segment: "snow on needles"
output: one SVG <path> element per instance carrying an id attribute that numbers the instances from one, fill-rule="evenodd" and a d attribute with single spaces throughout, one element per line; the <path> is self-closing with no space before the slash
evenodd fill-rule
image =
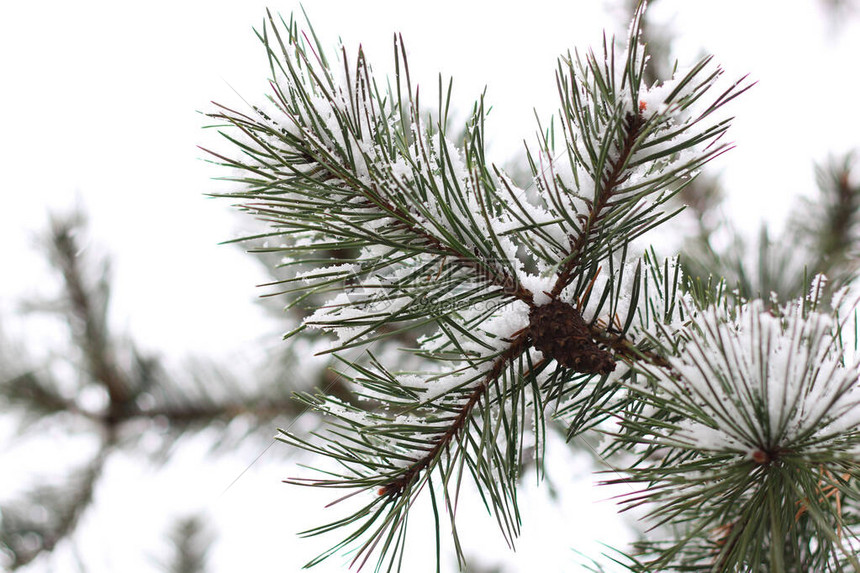
<path id="1" fill-rule="evenodd" d="M 860 448 L 860 384 L 860 360 L 844 363 L 838 336 L 839 325 L 831 315 L 807 311 L 798 303 L 787 306 L 777 315 L 766 309 L 759 299 L 732 311 L 721 308 L 708 308 L 695 320 L 693 333 L 678 357 L 670 359 L 672 369 L 654 369 L 650 371 L 687 419 L 662 438 L 671 445 L 706 451 L 741 453 L 757 460 L 766 455 L 768 459 L 782 454 L 811 455 L 825 450 L 856 451 Z"/>

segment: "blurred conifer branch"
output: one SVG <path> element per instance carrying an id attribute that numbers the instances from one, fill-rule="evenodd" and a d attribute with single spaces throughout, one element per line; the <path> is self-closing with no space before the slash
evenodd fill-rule
<path id="1" fill-rule="evenodd" d="M 203 517 L 197 515 L 179 519 L 175 522 L 169 534 L 169 540 L 173 550 L 171 559 L 164 568 L 165 573 L 203 573 L 207 572 L 208 553 L 215 538 L 207 528 Z"/>
<path id="2" fill-rule="evenodd" d="M 9 562 L 5 564 L 11 571 L 27 565 L 41 554 L 52 551 L 62 541 L 73 535 L 81 516 L 93 501 L 94 490 L 103 468 L 106 456 L 113 444 L 106 444 L 85 467 L 70 471 L 65 477 L 62 485 L 43 485 L 33 488 L 17 499 L 2 504 L 2 520 L 0 524 L 0 548 L 9 558 Z"/>
<path id="3" fill-rule="evenodd" d="M 21 430 L 33 435 L 48 428 L 62 428 L 70 435 L 87 435 L 95 445 L 93 456 L 61 481 L 33 487 L 17 497 L 0 501 L 0 547 L 8 557 L 10 569 L 17 569 L 74 535 L 79 519 L 91 504 L 104 464 L 117 449 L 136 451 L 152 461 L 165 461 L 174 443 L 185 435 L 221 422 L 227 425 L 213 447 L 249 437 L 272 425 L 276 419 L 297 415 L 300 411 L 290 397 L 293 388 L 278 380 L 255 385 L 238 379 L 228 367 L 205 360 L 189 360 L 179 367 L 166 365 L 162 359 L 140 351 L 133 341 L 112 331 L 109 321 L 110 293 L 109 258 L 97 255 L 97 247 L 88 243 L 85 217 L 78 211 L 66 216 L 54 216 L 41 242 L 48 262 L 60 281 L 59 295 L 45 300 L 33 295 L 22 303 L 26 312 L 49 315 L 51 329 L 68 329 L 67 345 L 59 336 L 56 348 L 50 348 L 37 358 L 27 355 L 25 341 L 6 338 L 0 349 L 0 402 L 19 417 Z M 138 441 L 146 435 L 156 437 L 159 447 L 137 448 Z M 229 424 L 241 418 L 243 424 Z"/>
<path id="4" fill-rule="evenodd" d="M 736 229 L 732 221 L 721 209 L 726 194 L 721 182 L 712 174 L 702 173 L 684 187 L 674 200 L 687 208 L 686 216 L 696 224 L 698 232 L 681 244 L 684 269 L 689 280 L 707 281 L 708 276 L 723 278 L 729 287 L 738 289 L 744 298 L 767 297 L 774 292 L 781 301 L 804 295 L 811 278 L 822 273 L 830 279 L 827 287 L 831 293 L 855 279 L 857 255 L 858 211 L 860 207 L 860 178 L 856 173 L 856 158 L 853 152 L 840 157 L 832 157 L 824 164 L 816 166 L 816 195 L 800 201 L 791 214 L 786 228 L 778 238 L 763 224 L 755 240 L 751 240 Z M 651 85 L 671 76 L 671 29 L 651 23 L 647 10 L 642 20 L 642 35 L 649 57 L 649 65 L 646 69 L 646 84 Z M 834 19 L 857 8 L 852 0 L 821 0 L 820 5 Z M 630 0 L 627 8 L 635 14 L 639 1 Z M 693 292 L 708 286 L 702 283 Z M 657 4 L 659 0 L 652 0 L 649 5 Z"/>
<path id="5" fill-rule="evenodd" d="M 723 220 L 720 228 L 706 231 L 687 243 L 684 260 L 687 272 L 692 279 L 714 275 L 722 277 L 730 287 L 735 288 L 746 298 L 769 297 L 773 292 L 780 301 L 803 296 L 812 277 L 821 274 L 828 276 L 828 292 L 834 292 L 856 280 L 858 255 L 857 240 L 860 229 L 860 185 L 854 169 L 853 153 L 839 159 L 831 159 L 827 164 L 816 167 L 817 192 L 814 197 L 802 199 L 792 213 L 784 231 L 775 240 L 765 225 L 761 227 L 757 242 L 753 244 L 734 229 L 731 221 Z"/>

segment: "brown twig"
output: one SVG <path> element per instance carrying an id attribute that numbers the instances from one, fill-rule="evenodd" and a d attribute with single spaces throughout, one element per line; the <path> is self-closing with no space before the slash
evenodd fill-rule
<path id="1" fill-rule="evenodd" d="M 562 291 L 572 280 L 574 271 L 579 264 L 583 249 L 587 244 L 594 226 L 599 222 L 603 215 L 603 211 L 619 186 L 627 180 L 629 174 L 625 173 L 627 163 L 636 149 L 636 143 L 645 124 L 645 119 L 640 110 L 637 114 L 628 113 L 625 120 L 625 128 L 626 136 L 617 156 L 609 162 L 607 172 L 602 175 L 600 183 L 601 192 L 592 206 L 579 234 L 572 242 L 567 261 L 561 270 L 550 294 L 553 298 L 557 298 Z"/>
<path id="2" fill-rule="evenodd" d="M 445 432 L 438 439 L 432 448 L 423 456 L 412 464 L 393 481 L 388 484 L 380 492 L 384 494 L 400 493 L 410 485 L 422 471 L 429 467 L 438 456 L 449 447 L 454 439 L 465 427 L 474 409 L 489 389 L 493 382 L 499 377 L 503 370 L 510 362 L 518 357 L 528 348 L 530 343 L 527 331 L 523 331 L 511 341 L 507 349 L 498 356 L 487 374 L 471 393 L 465 403 L 461 406 L 458 414 Z"/>

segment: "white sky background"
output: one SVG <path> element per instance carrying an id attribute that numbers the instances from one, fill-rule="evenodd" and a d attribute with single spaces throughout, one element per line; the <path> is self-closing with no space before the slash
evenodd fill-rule
<path id="1" fill-rule="evenodd" d="M 200 129 L 211 99 L 233 106 L 260 100 L 266 88 L 266 59 L 250 29 L 264 18 L 265 2 L 44 2 L 21 2 L 0 9 L 0 163 L 3 206 L 0 216 L 0 310 L 8 317 L 14 297 L 39 289 L 50 291 L 42 261 L 32 248 L 31 234 L 44 227 L 48 210 L 62 211 L 79 201 L 90 215 L 94 245 L 107 247 L 115 261 L 113 320 L 118 330 L 131 332 L 144 348 L 178 358 L 189 354 L 241 356 L 253 345 L 274 346 L 280 341 L 253 301 L 263 274 L 251 257 L 216 243 L 235 236 L 242 226 L 223 200 L 203 199 L 203 193 L 226 189 L 210 179 L 223 174 L 204 162 L 196 146 L 214 141 Z M 860 27 L 856 16 L 835 29 L 814 0 L 701 3 L 660 0 L 653 14 L 678 34 L 673 53 L 687 64 L 706 50 L 734 77 L 748 73 L 759 85 L 731 106 L 737 118 L 730 136 L 738 147 L 707 168 L 721 173 L 729 195 L 728 210 L 742 228 L 754 229 L 762 219 L 780 227 L 794 197 L 813 191 L 813 162 L 858 146 L 860 116 L 857 112 Z M 619 10 L 600 11 L 594 2 L 532 0 L 511 11 L 494 2 L 437 1 L 424 3 L 308 1 L 305 6 L 324 45 L 334 50 L 339 35 L 352 53 L 361 41 L 378 76 L 390 72 L 392 33 L 402 31 L 410 54 L 410 68 L 428 104 L 435 101 L 438 72 L 454 77 L 454 106 L 464 115 L 486 84 L 492 111 L 487 129 L 497 163 L 510 162 L 534 132 L 533 106 L 545 120 L 556 109 L 555 62 L 559 52 L 597 44 L 603 28 L 624 33 Z M 166 473 L 141 468 L 133 458 L 111 463 L 99 507 L 84 523 L 83 555 L 98 555 L 104 544 L 97 535 L 108 535 L 114 548 L 94 558 L 91 571 L 153 571 L 153 563 L 141 560 L 142 550 L 155 555 L 168 517 L 202 507 L 216 513 L 222 539 L 212 571 L 236 571 L 251 557 L 254 572 L 292 571 L 313 553 L 293 540 L 295 515 L 313 512 L 322 505 L 296 507 L 299 498 L 278 482 L 291 472 L 280 462 L 259 463 L 222 497 L 217 494 L 260 452 L 252 447 L 212 467 L 193 442 L 182 460 Z M 583 520 L 574 505 L 525 522 L 524 556 L 508 558 L 491 521 L 483 521 L 481 533 L 464 530 L 467 546 L 489 529 L 488 553 L 528 570 L 528 556 L 541 553 L 540 539 L 577 529 L 572 520 L 598 530 L 599 516 Z M 539 495 L 525 494 L 532 507 L 548 503 Z M 287 16 L 298 4 L 271 5 Z M 584 489 L 585 502 L 605 495 Z M 11 482 L 0 474 L 0 496 Z"/>

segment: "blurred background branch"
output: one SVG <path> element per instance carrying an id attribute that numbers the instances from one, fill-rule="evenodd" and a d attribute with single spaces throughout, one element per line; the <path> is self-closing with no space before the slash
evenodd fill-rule
<path id="1" fill-rule="evenodd" d="M 257 381 L 250 371 L 237 376 L 228 365 L 209 359 L 187 359 L 181 369 L 168 365 L 158 357 L 141 352 L 134 341 L 111 331 L 109 316 L 111 288 L 110 260 L 87 242 L 86 218 L 80 210 L 66 216 L 54 216 L 39 245 L 61 285 L 57 295 L 44 299 L 33 296 L 22 305 L 25 314 L 49 314 L 51 328 L 65 327 L 67 346 L 49 350 L 46 364 L 32 365 L 27 352 L 19 350 L 23 341 L 5 341 L 0 359 L 0 403 L 19 416 L 19 433 L 35 434 L 52 425 L 71 435 L 83 433 L 95 445 L 92 456 L 79 467 L 69 469 L 65 477 L 57 482 L 55 476 L 33 478 L 37 485 L 13 498 L 0 501 L 0 543 L 11 571 L 22 567 L 74 535 L 81 518 L 92 503 L 107 459 L 118 449 L 129 449 L 146 436 L 156 436 L 160 444 L 148 456 L 152 462 L 165 461 L 177 439 L 220 423 L 225 426 L 213 447 L 249 438 L 268 439 L 278 421 L 297 415 L 287 376 Z M 182 525 L 187 538 L 200 523 L 190 520 Z M 190 569 L 193 559 L 175 571 L 202 571 L 202 564 Z M 240 418 L 243 424 L 230 424 Z M 59 363 L 71 368 L 56 368 Z"/>

